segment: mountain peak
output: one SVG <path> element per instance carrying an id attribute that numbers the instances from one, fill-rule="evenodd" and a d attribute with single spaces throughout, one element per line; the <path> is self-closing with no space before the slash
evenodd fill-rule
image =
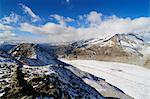
<path id="1" fill-rule="evenodd" d="M 27 43 L 24 43 L 20 44 L 17 46 L 12 50 L 11 51 L 10 53 L 13 54 L 11 55 L 19 59 L 24 58 L 31 58 L 35 55 L 35 51 L 37 48 L 36 49 L 37 46 L 36 45 L 31 43 L 32 44 Z"/>
<path id="2" fill-rule="evenodd" d="M 57 64 L 57 60 L 58 61 L 56 56 L 51 53 L 49 53 L 46 51 L 41 47 L 39 46 L 41 45 L 29 43 L 23 43 L 21 44 L 20 44 L 13 48 L 10 52 L 10 54 L 18 60 L 22 61 L 23 63 L 23 64 L 31 66 L 43 65 L 56 64 Z"/>

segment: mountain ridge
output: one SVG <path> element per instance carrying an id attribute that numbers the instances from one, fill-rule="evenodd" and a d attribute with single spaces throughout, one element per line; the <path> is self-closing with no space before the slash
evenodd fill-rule
<path id="1" fill-rule="evenodd" d="M 83 40 L 74 42 L 67 45 L 52 46 L 48 47 L 60 58 L 65 58 L 70 60 L 75 59 L 88 59 L 104 61 L 109 61 L 120 62 L 138 65 L 143 66 L 147 68 L 150 68 L 149 66 L 150 64 L 145 64 L 148 63 L 149 63 L 150 54 L 148 51 L 148 50 L 150 47 L 147 41 L 146 43 L 145 40 L 142 36 L 138 36 L 142 34 L 140 32 L 139 34 L 133 33 L 129 33 L 125 34 L 116 34 L 102 38 L 98 39 L 99 38 L 92 38 L 87 40 Z M 150 34 L 149 32 L 146 34 Z"/>
<path id="2" fill-rule="evenodd" d="M 130 99 L 131 97 L 127 95 L 122 91 L 114 86 L 113 86 L 108 83 L 103 79 L 94 76 L 88 73 L 82 71 L 76 68 L 57 59 L 57 58 L 46 52 L 38 45 L 37 45 L 25 43 L 15 46 L 12 50 L 9 51 L 10 56 L 11 54 L 10 60 L 11 60 L 13 56 L 14 62 L 9 61 L 7 62 L 0 62 L 0 67 L 1 67 L 0 74 L 2 82 L 3 82 L 0 88 L 0 96 L 3 98 L 25 98 L 29 97 L 34 98 L 67 98 L 65 97 L 72 98 L 82 98 L 105 99 L 109 97 L 110 98 L 126 98 Z M 98 86 L 102 88 L 102 90 L 98 91 L 87 82 L 85 82 L 85 79 L 93 82 L 97 83 Z M 39 64 L 38 60 L 45 60 L 45 62 L 50 61 L 48 64 Z M 106 94 L 101 94 L 101 93 L 105 93 Z M 40 53 L 40 57 L 38 56 Z M 33 61 L 34 65 L 32 63 Z"/>

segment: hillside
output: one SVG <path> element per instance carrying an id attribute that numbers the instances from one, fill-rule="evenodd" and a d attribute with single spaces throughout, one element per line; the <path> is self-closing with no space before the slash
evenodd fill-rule
<path id="1" fill-rule="evenodd" d="M 20 98 L 18 99 L 30 97 L 31 98 L 62 98 L 62 99 L 69 98 L 89 98 L 96 99 L 115 98 L 121 98 L 130 99 L 131 97 L 127 95 L 122 91 L 116 87 L 106 82 L 105 80 L 82 71 L 57 59 L 56 57 L 51 54 L 46 52 L 43 48 L 36 44 L 23 43 L 16 46 L 9 51 L 8 50 L 10 57 L 5 57 L 1 56 L 3 59 L 8 58 L 4 61 L 0 61 L 0 69 L 1 67 L 0 74 L 1 78 L 0 95 L 2 99 L 9 98 Z M 94 86 L 99 86 L 99 90 L 97 90 Z M 13 60 L 11 61 L 6 61 L 8 60 Z"/>
<path id="2" fill-rule="evenodd" d="M 55 53 L 61 58 L 64 58 L 72 60 L 73 59 L 83 59 L 94 60 L 109 61 L 126 63 L 138 65 L 145 66 L 143 67 L 149 68 L 150 64 L 149 63 L 150 53 L 149 51 L 150 47 L 149 45 L 141 35 L 133 33 L 129 33 L 127 34 L 117 34 L 103 38 L 98 39 L 98 38 L 93 39 L 83 40 L 71 43 L 71 44 L 58 47 L 59 50 L 55 49 Z"/>

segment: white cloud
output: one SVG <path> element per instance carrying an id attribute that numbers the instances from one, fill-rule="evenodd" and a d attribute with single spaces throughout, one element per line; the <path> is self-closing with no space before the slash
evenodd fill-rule
<path id="1" fill-rule="evenodd" d="M 26 42 L 31 43 L 35 42 L 35 43 L 40 41 L 41 43 L 42 41 L 43 40 L 45 39 L 36 39 L 31 37 L 26 37 L 18 35 L 11 31 L 3 31 L 1 32 L 0 33 L 0 42 L 6 42 L 4 41 L 8 42 L 11 41 L 9 42 L 22 43 Z M 46 41 L 45 40 L 45 42 L 46 42 Z"/>
<path id="2" fill-rule="evenodd" d="M 91 26 L 95 26 L 100 24 L 102 20 L 101 16 L 102 18 L 102 14 L 100 13 L 95 12 L 97 11 L 93 11 L 91 12 L 86 16 L 87 18 L 87 20 Z"/>
<path id="3" fill-rule="evenodd" d="M 0 40 L 5 41 L 3 40 L 9 39 L 16 36 L 15 33 L 11 32 L 14 30 L 14 26 L 13 28 L 10 23 L 14 22 L 14 24 L 17 20 L 17 15 L 16 15 L 13 13 L 11 13 L 10 16 L 6 17 L 4 17 L 1 19 L 0 20 Z M 13 18 L 14 18 L 14 19 L 13 20 Z"/>
<path id="4" fill-rule="evenodd" d="M 147 17 L 146 19 L 146 17 L 133 19 L 127 18 L 126 18 L 110 17 L 110 18 L 103 21 L 102 22 L 101 24 L 96 27 L 101 31 L 99 32 L 109 33 L 107 34 L 114 33 L 112 34 L 117 33 L 123 33 L 136 32 L 145 31 L 143 30 L 148 31 L 150 31 L 150 18 Z"/>
<path id="5" fill-rule="evenodd" d="M 27 31 L 32 33 L 43 34 L 48 35 L 48 34 L 52 35 L 55 34 L 53 35 L 58 34 L 64 31 L 64 28 L 60 25 L 54 24 L 56 23 L 49 23 L 51 22 L 47 23 L 44 25 L 37 27 L 38 26 L 34 26 L 30 24 L 26 23 L 22 23 L 21 26 L 21 30 L 23 31 Z"/>
<path id="6" fill-rule="evenodd" d="M 16 34 L 10 31 L 14 30 L 15 29 L 11 26 L 2 24 L 1 22 L 0 24 L 0 40 L 10 39 L 11 38 L 16 36 Z"/>
<path id="7" fill-rule="evenodd" d="M 53 14 L 55 15 L 50 15 L 51 18 L 53 18 L 57 21 L 59 21 L 57 22 L 63 26 L 66 26 L 67 23 L 72 22 L 75 20 L 69 17 L 66 18 L 57 14 Z"/>
<path id="8" fill-rule="evenodd" d="M 8 25 L 5 25 L 1 23 L 0 24 L 0 31 L 1 31 L 5 30 L 3 31 L 8 30 L 12 30 L 14 28 Z"/>
<path id="9" fill-rule="evenodd" d="M 2 31 L 4 32 L 0 32 L 0 39 L 9 39 L 16 36 L 16 34 L 11 32 L 12 31 Z"/>
<path id="10" fill-rule="evenodd" d="M 119 33 L 139 32 L 144 31 L 150 31 L 150 17 L 142 17 L 133 19 L 129 18 L 124 18 L 118 17 L 114 15 L 110 16 L 105 16 L 100 13 L 93 11 L 88 14 L 80 15 L 77 20 L 68 17 L 66 18 L 57 14 L 49 16 L 59 22 L 58 23 L 48 22 L 42 25 L 38 26 L 30 24 L 25 22 L 20 24 L 20 28 L 18 28 L 22 31 L 29 32 L 35 34 L 45 35 L 48 38 L 42 38 L 41 37 L 42 41 L 49 42 L 67 42 L 77 40 L 93 38 L 100 38 L 105 35 L 107 35 Z M 80 24 L 82 24 L 82 20 L 89 23 L 88 24 L 88 25 L 84 27 L 80 27 L 76 28 L 74 27 L 69 25 L 68 22 L 80 22 Z M 2 30 L 11 29 L 11 27 L 0 24 L 0 28 L 4 29 Z M 83 23 L 84 25 L 84 22 Z"/>
<path id="11" fill-rule="evenodd" d="M 102 13 L 99 13 L 95 11 L 91 11 L 89 14 L 79 15 L 78 18 L 79 19 L 78 22 L 79 25 L 84 27 L 84 25 L 93 26 L 94 27 L 101 24 L 102 20 L 102 15 L 103 17 Z M 83 23 L 84 23 L 84 24 L 83 25 Z"/>
<path id="12" fill-rule="evenodd" d="M 54 23 L 49 22 L 44 25 L 37 27 L 39 26 L 34 26 L 30 24 L 26 23 L 22 23 L 21 26 L 20 30 L 23 31 L 32 32 L 30 33 L 40 34 L 47 35 L 48 38 L 44 38 L 48 41 L 53 42 L 57 42 L 57 41 L 59 42 L 64 41 L 62 42 L 66 41 L 64 42 L 68 41 L 72 41 L 71 40 L 75 35 L 76 37 L 76 29 L 72 27 L 66 27 L 59 24 L 56 24 Z"/>
<path id="13" fill-rule="evenodd" d="M 40 21 L 42 19 L 34 13 L 30 8 L 23 4 L 19 4 L 23 9 L 25 13 L 29 15 L 32 19 L 32 22 Z"/>
<path id="14" fill-rule="evenodd" d="M 6 24 L 17 23 L 19 21 L 20 17 L 20 16 L 13 12 L 10 12 L 12 13 L 8 16 L 4 17 L 0 20 L 1 23 Z"/>

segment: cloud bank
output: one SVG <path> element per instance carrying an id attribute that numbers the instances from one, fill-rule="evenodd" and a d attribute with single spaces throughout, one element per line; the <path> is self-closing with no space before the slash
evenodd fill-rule
<path id="1" fill-rule="evenodd" d="M 119 17 L 115 15 L 109 16 L 104 15 L 101 13 L 94 11 L 89 12 L 89 13 L 77 16 L 74 19 L 69 17 L 65 17 L 57 14 L 49 15 L 49 19 L 45 19 L 48 20 L 42 24 L 34 24 L 34 22 L 40 21 L 42 22 L 41 18 L 37 15 L 28 7 L 23 4 L 19 4 L 22 8 L 26 15 L 30 16 L 31 20 L 32 20 L 30 23 L 25 21 L 18 21 L 22 18 L 23 19 L 24 17 L 17 14 L 13 12 L 7 17 L 0 19 L 0 39 L 3 38 L 9 38 L 11 39 L 12 37 L 18 39 L 18 34 L 20 33 L 14 33 L 14 31 L 26 33 L 30 33 L 32 38 L 32 35 L 36 35 L 39 37 L 37 38 L 32 39 L 27 39 L 28 41 L 45 42 L 69 42 L 79 40 L 94 38 L 100 38 L 104 36 L 112 35 L 118 33 L 130 33 L 137 32 L 150 31 L 150 17 L 141 17 L 133 19 L 129 18 L 130 17 L 126 18 Z M 17 27 L 12 26 L 13 23 L 17 23 Z M 69 0 L 66 1 L 69 2 Z M 24 38 L 19 38 L 22 39 Z"/>
<path id="2" fill-rule="evenodd" d="M 9 39 L 16 36 L 16 34 L 11 32 L 12 31 L 5 31 L 1 33 L 0 34 L 0 39 Z"/>
<path id="3" fill-rule="evenodd" d="M 40 34 L 47 35 L 48 38 L 46 38 L 47 41 L 52 42 L 66 42 L 85 39 L 94 38 L 101 38 L 102 36 L 114 34 L 119 33 L 126 33 L 135 32 L 150 31 L 150 18 L 148 17 L 142 17 L 133 19 L 129 18 L 121 18 L 114 15 L 112 16 L 105 16 L 101 13 L 95 12 L 97 11 L 93 11 L 88 14 L 78 16 L 79 19 L 64 18 L 64 17 L 57 15 L 51 15 L 51 17 L 55 18 L 58 22 L 59 20 L 58 24 L 50 22 L 47 22 L 46 24 L 39 26 L 35 26 L 31 24 L 27 23 L 22 23 L 20 28 L 23 32 L 24 31 L 30 32 L 36 34 Z M 67 23 L 65 22 L 69 21 L 77 20 L 84 21 L 84 23 L 88 23 L 86 27 L 80 27 L 76 28 L 72 26 L 66 26 Z"/>
<path id="4" fill-rule="evenodd" d="M 14 29 L 14 28 L 8 25 L 3 25 L 5 24 L 0 23 L 0 40 L 8 39 L 12 39 L 11 38 L 16 36 L 16 34 L 11 31 Z"/>

